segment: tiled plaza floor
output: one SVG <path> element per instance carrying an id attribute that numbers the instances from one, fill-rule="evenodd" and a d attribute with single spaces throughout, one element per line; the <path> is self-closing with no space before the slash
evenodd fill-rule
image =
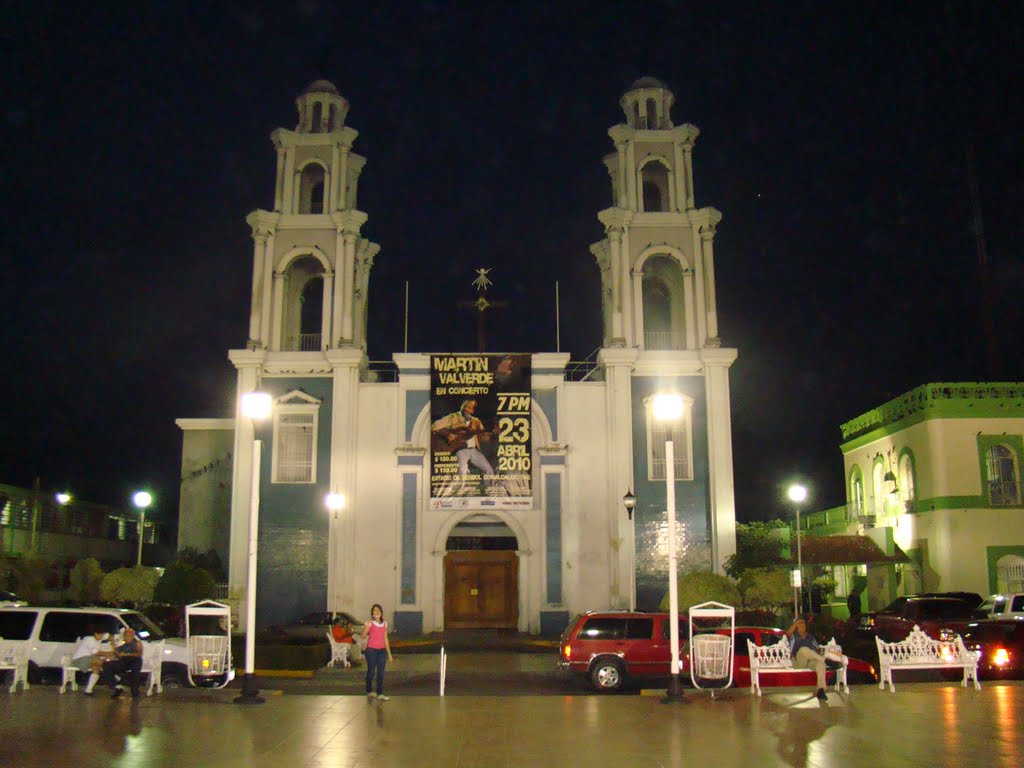
<path id="1" fill-rule="evenodd" d="M 0 765 L 20 767 L 159 766 L 203 767 L 400 766 L 666 766 L 821 767 L 974 766 L 1016 768 L 1024 763 L 1024 685 L 990 683 L 978 691 L 944 683 L 904 683 L 894 695 L 872 686 L 856 686 L 849 696 L 830 693 L 826 704 L 819 703 L 807 689 L 777 689 L 758 699 L 745 690 L 726 692 L 715 699 L 690 691 L 684 704 L 664 704 L 655 696 L 496 696 L 396 697 L 387 702 L 369 702 L 365 697 L 272 695 L 258 708 L 232 705 L 233 691 L 172 690 L 137 703 L 75 693 L 59 694 L 53 686 L 35 686 L 27 693 L 0 693 Z"/>

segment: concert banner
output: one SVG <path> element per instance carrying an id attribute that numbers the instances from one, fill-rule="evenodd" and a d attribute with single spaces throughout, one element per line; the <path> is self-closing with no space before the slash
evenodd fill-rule
<path id="1" fill-rule="evenodd" d="M 430 489 L 431 509 L 532 509 L 531 392 L 531 356 L 527 354 L 446 354 L 430 356 L 431 412 Z"/>

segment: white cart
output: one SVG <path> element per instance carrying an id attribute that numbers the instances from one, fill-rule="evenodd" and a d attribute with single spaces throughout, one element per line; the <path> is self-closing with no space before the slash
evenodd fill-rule
<path id="1" fill-rule="evenodd" d="M 735 635 L 735 611 L 734 607 L 711 601 L 689 608 L 689 636 L 691 683 L 698 689 L 710 689 L 713 697 L 715 690 L 727 688 L 732 684 Z M 700 632 L 694 635 L 694 625 L 700 622 Z"/>
<path id="2" fill-rule="evenodd" d="M 185 634 L 189 655 L 188 679 L 191 684 L 200 687 L 223 688 L 233 679 L 235 673 L 232 665 L 230 634 L 231 623 L 230 606 L 212 601 L 202 601 L 185 607 Z"/>

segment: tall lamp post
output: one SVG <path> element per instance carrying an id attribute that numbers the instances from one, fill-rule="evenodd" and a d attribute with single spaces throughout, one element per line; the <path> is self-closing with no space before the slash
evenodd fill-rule
<path id="1" fill-rule="evenodd" d="M 636 497 L 629 488 L 621 501 L 627 513 L 631 531 L 630 542 L 631 550 L 630 554 L 629 601 L 629 607 L 631 611 L 636 609 L 635 565 L 635 525 L 632 523 L 633 519 L 633 514 L 637 501 Z"/>
<path id="2" fill-rule="evenodd" d="M 265 701 L 259 694 L 254 675 L 257 555 L 258 542 L 259 502 L 261 455 L 262 442 L 254 436 L 253 445 L 248 544 L 246 595 L 246 622 L 245 669 L 241 694 L 233 700 L 237 704 L 261 704 Z M 244 416 L 254 423 L 269 417 L 272 407 L 272 400 L 269 394 L 258 392 L 249 392 L 241 396 L 241 411 Z"/>
<path id="3" fill-rule="evenodd" d="M 677 568 L 674 449 L 672 439 L 666 439 L 665 452 L 668 534 L 670 638 L 671 662 L 671 673 L 665 701 L 680 701 L 684 697 L 680 684 L 680 670 Z M 674 394 L 659 394 L 653 398 L 653 413 L 656 420 L 665 424 L 677 423 L 683 414 L 683 402 L 681 396 Z"/>
<path id="4" fill-rule="evenodd" d="M 794 620 L 799 615 L 800 607 L 803 603 L 803 583 L 801 538 L 800 505 L 807 499 L 808 493 L 807 488 L 800 484 L 791 484 L 787 492 L 788 497 L 795 505 L 796 538 L 797 548 L 797 569 L 794 575 Z"/>
<path id="5" fill-rule="evenodd" d="M 339 512 L 346 507 L 346 499 L 343 493 L 331 492 L 326 495 L 325 500 L 326 507 L 332 514 L 331 526 L 334 536 L 328 538 L 331 548 L 329 561 L 331 565 L 330 574 L 335 582 L 338 578 L 336 570 L 335 551 L 337 547 L 337 523 Z M 328 585 L 330 592 L 329 607 L 332 613 L 332 620 L 338 609 L 336 603 L 335 594 L 332 583 Z"/>
<path id="6" fill-rule="evenodd" d="M 142 554 L 145 525 L 146 510 L 152 503 L 152 497 L 150 493 L 146 491 L 138 491 L 132 495 L 132 504 L 139 510 L 138 531 L 137 564 L 140 567 L 142 563 Z"/>

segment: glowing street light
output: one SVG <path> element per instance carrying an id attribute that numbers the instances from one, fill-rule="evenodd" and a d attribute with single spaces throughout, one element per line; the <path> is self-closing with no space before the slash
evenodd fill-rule
<path id="1" fill-rule="evenodd" d="M 679 646 L 676 529 L 674 450 L 673 440 L 666 439 L 665 452 L 669 563 L 669 596 L 671 672 L 665 701 L 682 701 L 683 695 L 680 683 L 680 650 Z M 677 422 L 683 416 L 683 400 L 679 394 L 659 394 L 653 398 L 653 414 L 656 420 L 663 423 Z M 671 437 L 672 431 L 666 432 Z"/>
<path id="2" fill-rule="evenodd" d="M 794 575 L 794 620 L 799 614 L 799 606 L 802 605 L 803 585 L 801 539 L 800 506 L 808 497 L 807 488 L 801 484 L 796 483 L 789 486 L 787 493 L 788 498 L 795 504 L 797 554 L 797 569 Z"/>
<path id="3" fill-rule="evenodd" d="M 137 565 L 141 566 L 142 562 L 142 553 L 145 525 L 146 510 L 152 503 L 153 499 L 151 494 L 146 491 L 138 491 L 132 495 L 132 504 L 139 510 L 138 533 Z"/>
<path id="4" fill-rule="evenodd" d="M 254 436 L 253 443 L 249 522 L 246 597 L 246 620 L 245 669 L 241 694 L 233 700 L 235 704 L 262 704 L 265 700 L 258 695 L 254 673 L 256 602 L 256 590 L 259 508 L 260 475 L 262 442 Z M 268 418 L 271 414 L 273 403 L 270 394 L 259 392 L 250 392 L 241 395 L 240 408 L 242 415 L 253 423 Z"/>

